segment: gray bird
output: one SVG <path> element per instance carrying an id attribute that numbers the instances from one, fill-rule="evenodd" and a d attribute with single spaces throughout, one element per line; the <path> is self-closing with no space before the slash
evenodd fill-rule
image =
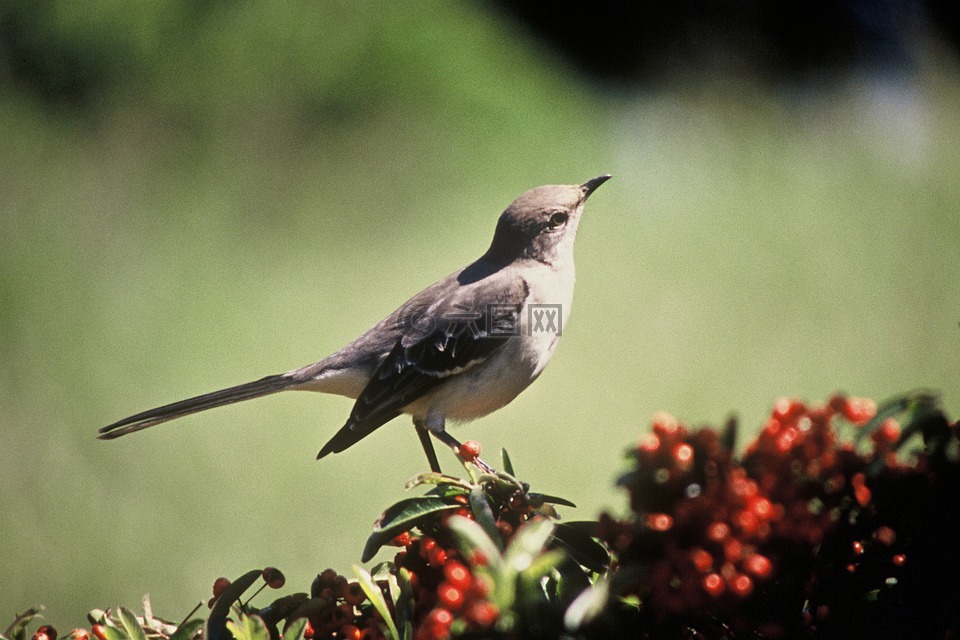
<path id="1" fill-rule="evenodd" d="M 302 368 L 144 411 L 99 429 L 99 439 L 111 439 L 205 410 L 287 390 L 305 390 L 342 395 L 356 400 L 346 424 L 322 447 L 317 459 L 344 450 L 402 413 L 410 414 L 432 470 L 440 470 L 429 434 L 458 452 L 461 444 L 446 432 L 446 420 L 462 421 L 482 417 L 508 404 L 540 375 L 554 352 L 571 308 L 575 277 L 573 247 L 585 200 L 593 191 L 612 176 L 604 174 L 581 185 L 548 185 L 531 189 L 514 200 L 500 216 L 491 245 L 478 260 L 422 290 L 372 328 L 334 354 Z M 476 464 L 488 472 L 493 469 L 478 459 Z"/>

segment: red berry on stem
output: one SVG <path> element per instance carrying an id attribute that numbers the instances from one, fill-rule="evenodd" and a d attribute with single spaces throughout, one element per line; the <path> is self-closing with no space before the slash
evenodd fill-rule
<path id="1" fill-rule="evenodd" d="M 906 561 L 906 557 L 905 554 L 897 554 L 892 557 L 891 561 L 895 566 L 900 567 L 904 565 Z"/>
<path id="2" fill-rule="evenodd" d="M 273 589 L 278 589 L 283 587 L 285 583 L 285 577 L 281 571 L 274 567 L 265 567 L 262 572 L 262 577 L 269 587 Z"/>
<path id="3" fill-rule="evenodd" d="M 473 461 L 481 455 L 481 447 L 478 441 L 468 440 L 461 445 L 459 449 L 459 453 L 464 460 L 469 462 Z"/>
<path id="4" fill-rule="evenodd" d="M 83 628 L 74 628 L 70 633 L 70 637 L 76 640 L 89 640 L 90 636 L 90 632 Z"/>
<path id="5" fill-rule="evenodd" d="M 230 586 L 231 582 L 228 578 L 224 577 L 217 578 L 213 584 L 212 591 L 214 597 L 217 598 Z"/>

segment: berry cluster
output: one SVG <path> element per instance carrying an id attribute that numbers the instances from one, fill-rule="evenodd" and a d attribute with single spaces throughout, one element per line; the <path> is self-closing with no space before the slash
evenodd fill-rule
<path id="1" fill-rule="evenodd" d="M 647 626 L 668 637 L 685 629 L 721 629 L 716 636 L 797 637 L 832 628 L 839 638 L 867 627 L 848 626 L 835 613 L 851 610 L 849 602 L 904 602 L 908 590 L 901 582 L 918 543 L 927 534 L 915 523 L 931 516 L 941 522 L 940 532 L 960 533 L 957 516 L 957 505 L 917 503 L 939 485 L 960 494 L 957 472 L 957 425 L 948 426 L 941 413 L 921 401 L 909 428 L 902 429 L 887 409 L 880 412 L 871 400 L 837 395 L 823 407 L 810 407 L 797 399 L 779 399 L 757 438 L 746 447 L 742 460 L 734 459 L 735 423 L 719 433 L 713 429 L 690 430 L 667 414 L 656 414 L 651 430 L 631 452 L 635 467 L 620 480 L 629 492 L 634 518 L 621 522 L 606 514 L 600 518 L 600 536 L 614 552 L 623 575 L 638 575 L 620 590 L 640 597 Z M 909 434 L 922 432 L 928 446 L 905 463 L 898 452 Z M 937 633 L 952 627 L 950 621 L 938 623 Z M 844 440 L 838 427 L 853 434 Z M 857 606 L 858 614 L 874 615 Z M 913 509 L 907 504 L 913 491 Z"/>
<path id="2" fill-rule="evenodd" d="M 328 568 L 316 576 L 311 586 L 310 595 L 316 605 L 309 610 L 307 627 L 304 636 L 309 640 L 315 638 L 333 638 L 351 640 L 381 640 L 385 637 L 380 629 L 383 620 L 373 606 L 362 606 L 367 600 L 366 594 L 357 582 L 352 582 L 332 569 Z"/>

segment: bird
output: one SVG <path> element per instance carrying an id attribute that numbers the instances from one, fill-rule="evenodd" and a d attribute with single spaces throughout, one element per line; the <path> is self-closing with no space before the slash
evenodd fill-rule
<path id="1" fill-rule="evenodd" d="M 500 214 L 490 246 L 480 258 L 422 290 L 363 334 L 333 354 L 307 366 L 143 411 L 98 429 L 99 439 L 109 440 L 202 411 L 289 390 L 313 391 L 344 396 L 356 400 L 345 423 L 323 446 L 316 458 L 340 453 L 403 413 L 410 415 L 432 471 L 441 471 L 430 435 L 459 454 L 462 446 L 446 429 L 447 420 L 458 422 L 483 417 L 511 402 L 541 374 L 554 352 L 570 313 L 575 282 L 574 243 L 586 199 L 612 176 L 605 174 L 580 184 L 539 186 L 522 193 Z M 494 472 L 492 467 L 478 458 L 473 461 L 483 471 Z"/>

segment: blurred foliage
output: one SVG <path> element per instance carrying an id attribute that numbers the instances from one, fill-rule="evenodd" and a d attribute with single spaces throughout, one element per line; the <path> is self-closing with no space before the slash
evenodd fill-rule
<path id="1" fill-rule="evenodd" d="M 591 205 L 579 241 L 577 306 L 551 369 L 513 405 L 462 431 L 510 448 L 518 460 L 539 464 L 542 481 L 589 510 L 616 499 L 608 479 L 596 475 L 634 427 L 663 405 L 688 415 L 718 416 L 744 406 L 743 424 L 761 424 L 760 404 L 779 392 L 826 396 L 840 380 L 858 392 L 882 397 L 911 386 L 941 386 L 946 406 L 957 408 L 960 256 L 955 250 L 960 236 L 960 81 L 953 52 L 929 30 L 915 32 L 908 65 L 756 80 L 747 66 L 717 54 L 658 68 L 656 85 L 599 84 L 518 22 L 482 3 L 178 2 L 130 5 L 107 1 L 0 0 L 0 452 L 0 611 L 16 611 L 43 599 L 61 627 L 77 625 L 92 602 L 136 600 L 148 587 L 165 611 L 187 610 L 196 596 L 188 587 L 215 573 L 277 563 L 304 582 L 321 549 L 331 563 L 345 566 L 362 552 L 357 539 L 384 501 L 384 487 L 397 486 L 422 462 L 411 428 L 398 420 L 377 442 L 317 465 L 313 453 L 350 408 L 342 399 L 291 395 L 212 413 L 114 446 L 94 441 L 96 427 L 147 406 L 300 366 L 338 348 L 423 286 L 480 255 L 489 241 L 496 215 L 519 192 L 545 182 L 576 182 L 609 171 L 615 179 Z"/>

